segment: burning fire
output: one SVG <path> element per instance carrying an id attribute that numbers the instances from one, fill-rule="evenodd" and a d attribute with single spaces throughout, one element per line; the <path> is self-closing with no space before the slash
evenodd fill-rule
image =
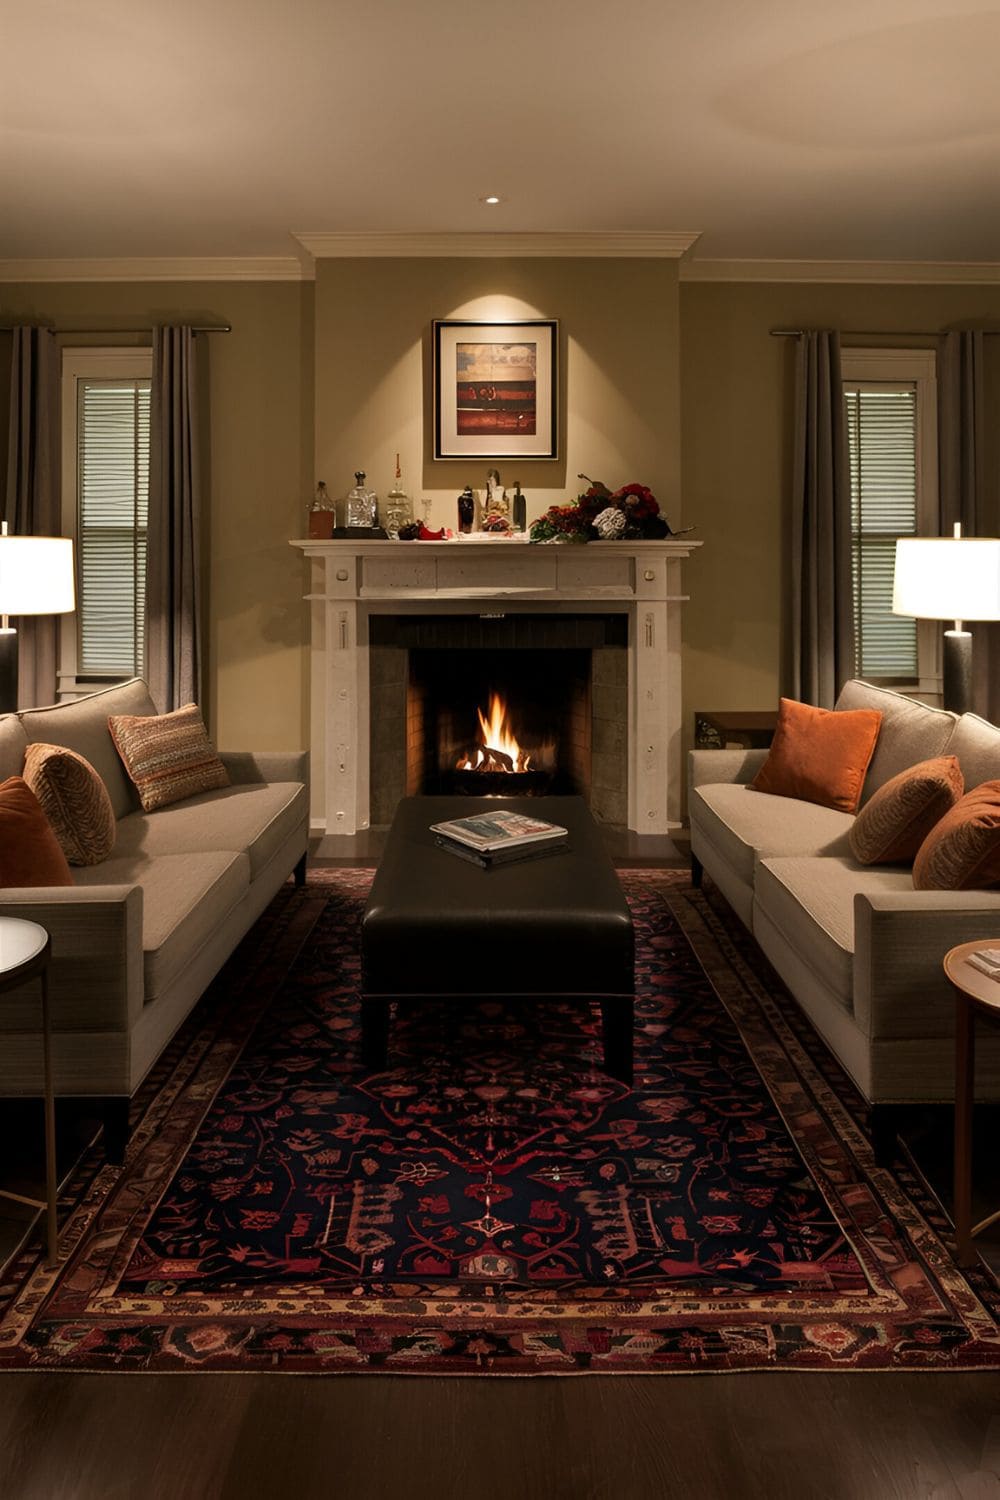
<path id="1" fill-rule="evenodd" d="M 468 756 L 459 758 L 455 769 L 506 772 L 526 772 L 533 769 L 530 754 L 519 745 L 509 725 L 507 707 L 502 697 L 496 693 L 490 693 L 488 718 L 481 709 L 477 710 L 482 742 L 476 749 L 474 759 Z"/>

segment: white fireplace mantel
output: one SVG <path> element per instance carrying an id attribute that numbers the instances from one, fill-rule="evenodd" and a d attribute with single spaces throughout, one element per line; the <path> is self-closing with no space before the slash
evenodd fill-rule
<path id="1" fill-rule="evenodd" d="M 443 543 L 296 539 L 290 542 L 311 560 L 311 673 L 312 827 L 317 833 L 352 834 L 369 826 L 370 743 L 377 732 L 369 717 L 369 618 L 375 614 L 542 614 L 572 608 L 573 612 L 624 613 L 629 617 L 628 680 L 628 827 L 638 833 L 660 835 L 679 825 L 681 769 L 681 662 L 680 639 L 680 563 L 703 544 L 692 540 L 591 542 L 587 544 L 533 545 L 524 540 L 473 535 Z"/>

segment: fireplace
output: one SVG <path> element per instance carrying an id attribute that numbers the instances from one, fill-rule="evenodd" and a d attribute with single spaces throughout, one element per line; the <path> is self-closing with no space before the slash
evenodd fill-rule
<path id="1" fill-rule="evenodd" d="M 364 539 L 294 540 L 311 561 L 311 824 L 316 833 L 346 834 L 389 821 L 417 775 L 426 784 L 429 739 L 434 742 L 434 777 L 442 738 L 469 738 L 469 728 L 453 716 L 450 732 L 426 715 L 427 686 L 420 653 L 457 652 L 448 671 L 464 682 L 472 673 L 468 664 L 492 650 L 516 653 L 515 701 L 531 654 L 541 663 L 544 704 L 558 706 L 561 772 L 587 795 L 594 815 L 638 833 L 662 835 L 679 824 L 681 788 L 681 565 L 702 543 L 690 540 L 594 542 L 584 546 L 532 546 L 526 540 L 472 536 L 458 541 L 405 544 Z M 489 705 L 489 684 L 476 688 L 471 724 Z M 564 703 L 560 695 L 568 680 L 579 685 Z M 401 643 L 399 621 L 417 632 Z M 586 653 L 585 666 L 574 662 L 572 651 Z M 567 621 L 578 638 L 565 640 Z M 442 640 L 443 619 L 453 636 Z M 603 631 L 598 643 L 584 633 Z"/>
<path id="2" fill-rule="evenodd" d="M 628 620 L 623 615 L 529 615 L 492 611 L 481 616 L 377 616 L 370 621 L 371 722 L 370 793 L 372 824 L 388 823 L 401 795 L 582 795 L 599 821 L 622 825 L 626 822 L 627 670 Z"/>

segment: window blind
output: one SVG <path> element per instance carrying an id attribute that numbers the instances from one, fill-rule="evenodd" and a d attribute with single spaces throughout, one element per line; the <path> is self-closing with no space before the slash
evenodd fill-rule
<path id="1" fill-rule="evenodd" d="M 857 674 L 864 677 L 914 681 L 919 677 L 916 621 L 891 613 L 896 538 L 916 534 L 918 512 L 917 393 L 915 384 L 866 383 L 862 385 L 846 385 L 844 393 L 850 457 L 852 551 Z"/>
<path id="2" fill-rule="evenodd" d="M 150 381 L 139 379 L 82 379 L 78 381 L 78 673 L 93 677 L 141 674 L 144 666 L 144 620 L 149 461 Z"/>

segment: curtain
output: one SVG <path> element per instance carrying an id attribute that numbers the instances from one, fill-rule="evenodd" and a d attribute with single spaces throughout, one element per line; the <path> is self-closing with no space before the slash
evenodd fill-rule
<path id="1" fill-rule="evenodd" d="M 8 457 L 4 515 L 12 535 L 57 535 L 61 533 L 60 425 L 59 354 L 55 335 L 48 329 L 21 325 L 13 330 Z M 25 616 L 14 622 L 18 631 L 18 707 L 26 708 L 54 703 L 57 696 L 58 634 L 59 622 L 55 616 Z"/>
<path id="2" fill-rule="evenodd" d="M 995 491 L 991 496 L 986 485 L 986 442 L 984 336 L 981 330 L 947 332 L 940 340 L 938 357 L 939 499 L 942 535 L 951 535 L 955 521 L 961 523 L 963 535 L 1000 536 Z M 967 627 L 973 634 L 973 701 L 978 712 L 996 722 L 1000 715 L 1000 624 L 971 621 Z"/>
<path id="3" fill-rule="evenodd" d="M 792 695 L 804 702 L 831 709 L 843 682 L 854 675 L 854 619 L 851 541 L 849 462 L 845 428 L 839 338 L 837 332 L 820 330 L 801 333 L 796 346 L 792 554 Z"/>
<path id="4" fill-rule="evenodd" d="M 198 465 L 196 338 L 190 327 L 156 327 L 153 332 L 150 432 L 150 467 L 146 587 L 147 676 L 152 698 L 164 712 L 192 701 L 200 702 L 201 642 L 199 555 L 200 502 Z"/>

